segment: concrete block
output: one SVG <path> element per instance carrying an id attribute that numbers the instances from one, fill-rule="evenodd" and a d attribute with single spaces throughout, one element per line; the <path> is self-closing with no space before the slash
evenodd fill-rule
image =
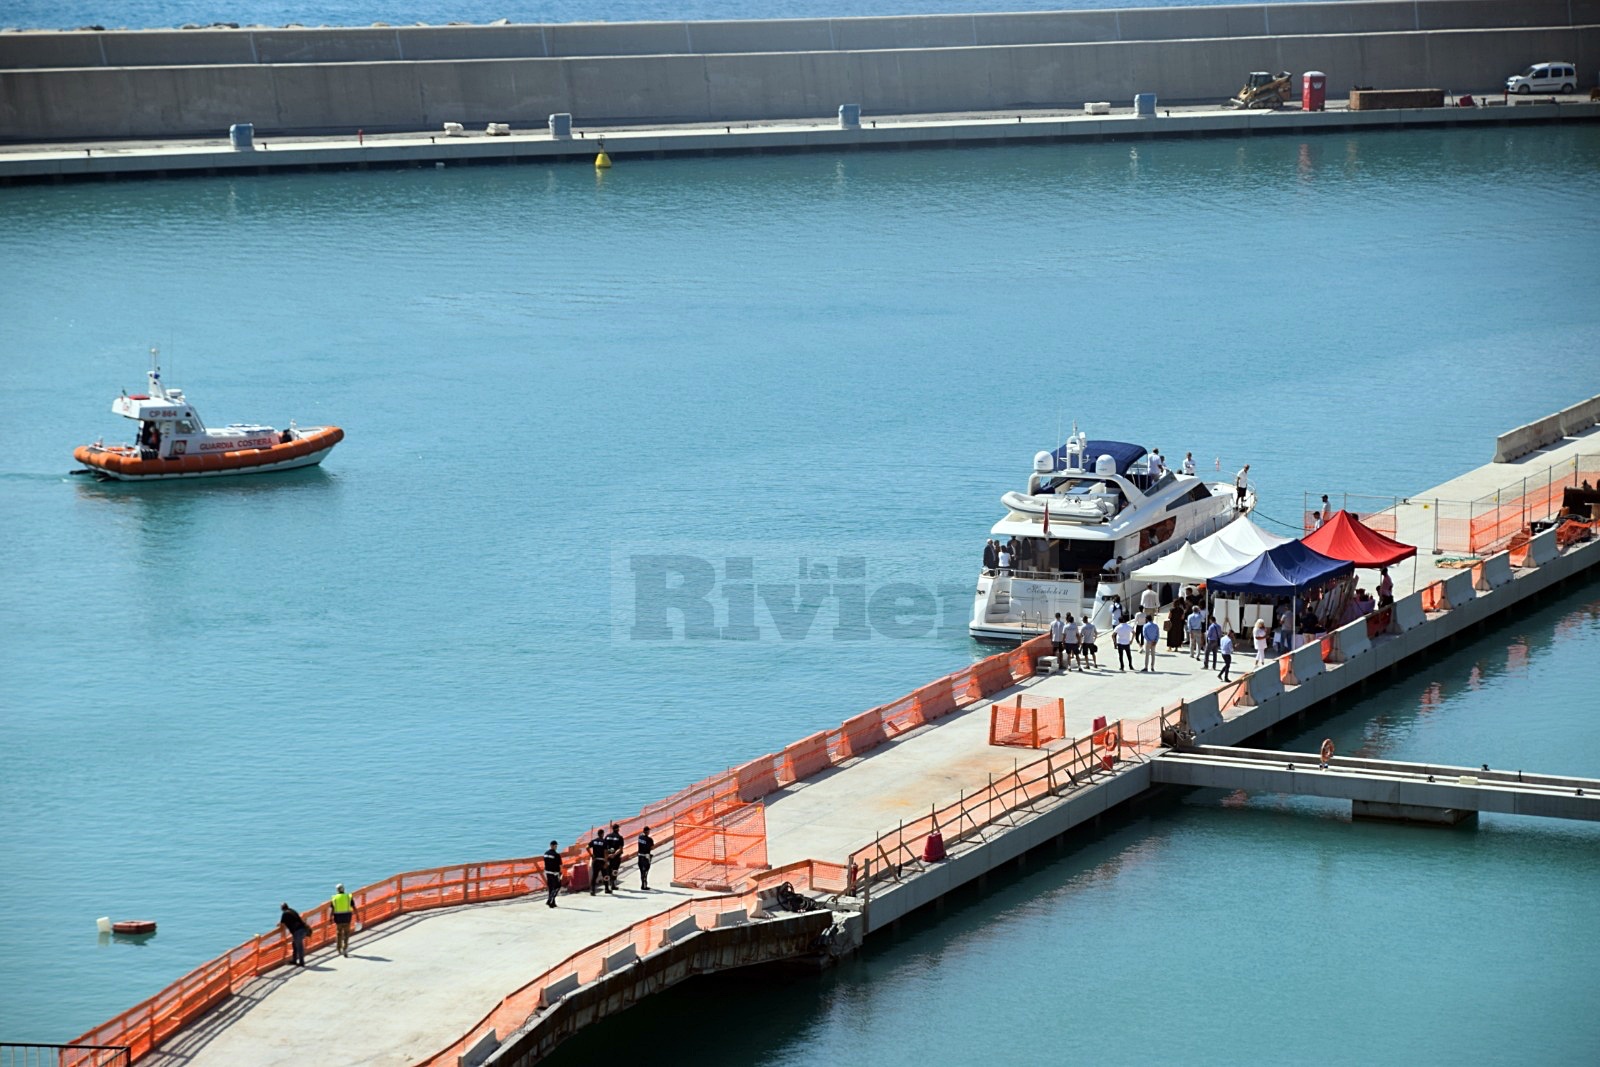
<path id="1" fill-rule="evenodd" d="M 1595 397 L 1564 409 L 1558 415 L 1559 425 L 1563 436 L 1576 436 L 1582 433 L 1600 421 L 1600 397 Z"/>
<path id="2" fill-rule="evenodd" d="M 1202 736 L 1211 730 L 1221 726 L 1223 721 L 1220 713 L 1218 697 L 1214 690 L 1204 695 L 1186 702 L 1185 713 L 1189 729 L 1197 735 Z"/>
<path id="3" fill-rule="evenodd" d="M 540 1007 L 546 1008 L 553 1004 L 567 994 L 577 989 L 581 985 L 577 972 L 568 974 L 545 986 L 540 992 Z"/>
<path id="4" fill-rule="evenodd" d="M 1422 605 L 1422 595 L 1420 591 L 1397 600 L 1393 606 L 1391 632 L 1403 633 L 1423 624 L 1427 620 Z"/>
<path id="5" fill-rule="evenodd" d="M 1484 560 L 1472 570 L 1473 580 L 1473 589 L 1479 592 L 1488 592 L 1510 583 L 1514 577 L 1511 569 L 1509 552 L 1501 552 Z"/>
<path id="6" fill-rule="evenodd" d="M 1249 675 L 1249 702 L 1258 706 L 1276 697 L 1281 696 L 1284 690 L 1278 661 L 1269 660 L 1266 664 Z"/>
<path id="7" fill-rule="evenodd" d="M 464 1051 L 457 1059 L 458 1067 L 480 1067 L 499 1046 L 500 1042 L 495 1030 L 491 1028 L 483 1034 Z"/>
<path id="8" fill-rule="evenodd" d="M 1497 438 L 1494 462 L 1511 462 L 1523 456 L 1561 440 L 1564 435 L 1561 425 L 1561 415 L 1558 413 L 1514 429 Z"/>
<path id="9" fill-rule="evenodd" d="M 722 912 L 717 915 L 715 923 L 716 928 L 722 928 L 743 925 L 749 921 L 747 911 L 741 908 Z"/>
<path id="10" fill-rule="evenodd" d="M 663 933 L 662 942 L 662 947 L 699 933 L 700 929 L 697 920 L 694 916 L 690 916 L 672 925 Z"/>
<path id="11" fill-rule="evenodd" d="M 1532 567 L 1542 566 L 1554 560 L 1560 553 L 1556 538 L 1557 529 L 1553 527 L 1530 539 L 1527 548 L 1526 565 Z"/>
<path id="12" fill-rule="evenodd" d="M 1305 685 L 1324 671 L 1320 641 L 1313 641 L 1292 651 L 1286 658 L 1289 665 L 1290 678 L 1284 680 L 1296 686 Z"/>
<path id="13" fill-rule="evenodd" d="M 1329 659 L 1330 662 L 1342 664 L 1371 651 L 1371 645 L 1367 633 L 1367 624 L 1364 616 L 1332 632 L 1332 648 Z"/>
<path id="14" fill-rule="evenodd" d="M 636 962 L 639 958 L 636 946 L 628 945 L 617 952 L 607 956 L 603 962 L 602 974 L 611 974 Z"/>
<path id="15" fill-rule="evenodd" d="M 1447 610 L 1455 610 L 1464 606 L 1476 596 L 1473 590 L 1474 577 L 1471 569 L 1457 571 L 1443 580 L 1443 590 L 1444 604 Z"/>

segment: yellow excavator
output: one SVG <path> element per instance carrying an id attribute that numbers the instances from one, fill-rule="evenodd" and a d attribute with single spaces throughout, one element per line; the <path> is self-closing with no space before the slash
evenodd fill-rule
<path id="1" fill-rule="evenodd" d="M 1236 96 L 1229 100 L 1226 106 L 1237 109 L 1274 109 L 1282 107 L 1291 96 L 1292 73 L 1282 72 L 1275 75 L 1268 72 L 1251 72 L 1245 85 Z"/>

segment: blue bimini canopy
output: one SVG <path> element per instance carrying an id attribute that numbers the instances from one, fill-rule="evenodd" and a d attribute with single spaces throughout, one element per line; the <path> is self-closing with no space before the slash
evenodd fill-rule
<path id="1" fill-rule="evenodd" d="M 1084 463 L 1090 470 L 1100 455 L 1111 455 L 1116 463 L 1116 474 L 1127 476 L 1129 469 L 1147 452 L 1143 446 L 1121 442 L 1091 439 L 1086 442 Z M 1055 466 L 1059 471 L 1065 462 L 1069 445 L 1064 444 L 1051 454 Z"/>
<path id="2" fill-rule="evenodd" d="M 1351 574 L 1354 569 L 1354 563 L 1333 559 L 1311 550 L 1298 541 L 1291 541 L 1266 551 L 1241 567 L 1210 579 L 1208 588 L 1215 591 L 1277 596 L 1298 595 L 1324 582 Z"/>

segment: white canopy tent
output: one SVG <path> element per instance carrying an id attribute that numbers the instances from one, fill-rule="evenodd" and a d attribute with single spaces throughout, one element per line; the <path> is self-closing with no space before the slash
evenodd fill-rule
<path id="1" fill-rule="evenodd" d="M 1241 564 L 1255 558 L 1265 552 L 1293 540 L 1267 532 L 1257 525 L 1247 516 L 1241 516 L 1222 529 L 1197 543 L 1196 547 L 1204 554 L 1209 554 L 1206 547 L 1213 543 L 1224 545 L 1237 551 L 1245 557 Z"/>
<path id="2" fill-rule="evenodd" d="M 1130 572 L 1130 579 L 1136 583 L 1152 584 L 1161 583 L 1175 583 L 1182 584 L 1203 582 L 1216 575 L 1235 569 L 1240 564 L 1214 560 L 1201 553 L 1194 544 L 1186 543 L 1176 551 Z"/>

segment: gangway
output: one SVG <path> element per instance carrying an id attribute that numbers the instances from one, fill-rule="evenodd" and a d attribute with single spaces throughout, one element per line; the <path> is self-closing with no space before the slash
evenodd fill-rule
<path id="1" fill-rule="evenodd" d="M 1540 775 L 1523 772 L 1333 756 L 1323 770 L 1319 755 L 1218 746 L 1197 746 L 1167 751 L 1151 762 L 1154 783 L 1349 799 L 1356 817 L 1454 823 L 1480 812 L 1600 821 L 1600 779 Z"/>

